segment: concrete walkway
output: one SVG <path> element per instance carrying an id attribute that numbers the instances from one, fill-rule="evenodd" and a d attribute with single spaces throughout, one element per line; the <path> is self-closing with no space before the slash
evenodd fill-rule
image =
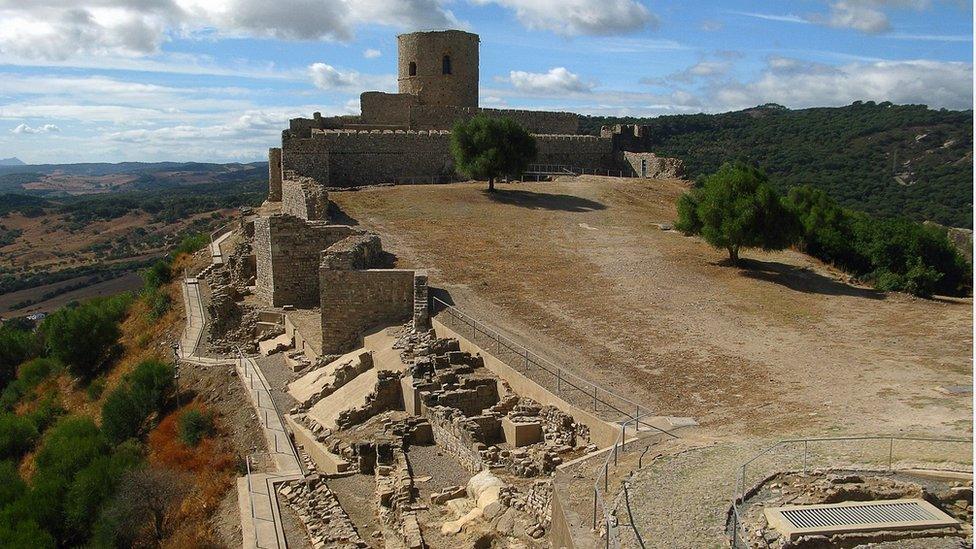
<path id="1" fill-rule="evenodd" d="M 267 452 L 258 452 L 271 457 L 270 464 L 273 472 L 252 472 L 252 456 L 248 456 L 247 464 L 248 474 L 238 479 L 238 497 L 241 515 L 243 548 L 284 549 L 286 544 L 276 493 L 276 484 L 304 477 L 304 469 L 270 393 L 270 385 L 253 359 L 246 357 L 211 357 L 197 356 L 198 348 L 204 329 L 206 320 L 199 288 L 199 281 L 195 278 L 186 278 L 182 285 L 187 322 L 180 341 L 178 353 L 184 362 L 201 366 L 211 366 L 233 364 L 238 375 L 247 390 L 267 443 Z"/>

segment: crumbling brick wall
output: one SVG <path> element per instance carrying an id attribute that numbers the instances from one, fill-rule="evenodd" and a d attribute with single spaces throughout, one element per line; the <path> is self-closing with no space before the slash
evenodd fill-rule
<path id="1" fill-rule="evenodd" d="M 328 193 L 323 185 L 309 177 L 298 176 L 290 171 L 283 180 L 279 182 L 280 199 L 282 203 L 282 212 L 306 220 L 328 220 Z"/>
<path id="2" fill-rule="evenodd" d="M 267 217 L 260 217 L 255 220 L 254 246 L 256 262 L 256 294 L 273 306 L 293 305 L 297 307 L 316 307 L 319 303 L 319 261 L 321 251 L 338 241 L 359 232 L 351 227 L 304 220 L 290 215 L 280 214 Z"/>

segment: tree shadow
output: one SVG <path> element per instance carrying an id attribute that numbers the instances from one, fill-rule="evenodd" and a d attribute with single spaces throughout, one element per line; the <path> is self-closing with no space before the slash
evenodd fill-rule
<path id="1" fill-rule="evenodd" d="M 741 275 L 758 280 L 775 283 L 799 292 L 827 295 L 846 296 L 880 300 L 885 299 L 885 293 L 874 289 L 857 287 L 820 274 L 808 268 L 795 266 L 773 261 L 762 261 L 751 259 L 741 259 L 739 266 Z M 726 265 L 731 265 L 727 259 L 719 263 Z"/>
<path id="2" fill-rule="evenodd" d="M 496 202 L 532 209 L 537 209 L 574 212 L 582 212 L 602 210 L 606 209 L 605 205 L 599 202 L 576 196 L 561 194 L 538 193 L 524 190 L 511 190 L 497 189 L 493 192 L 483 191 L 484 195 Z"/>

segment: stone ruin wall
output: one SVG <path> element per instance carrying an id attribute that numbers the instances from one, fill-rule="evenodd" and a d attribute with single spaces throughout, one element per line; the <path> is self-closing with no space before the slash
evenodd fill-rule
<path id="1" fill-rule="evenodd" d="M 282 171 L 281 167 L 282 151 L 280 148 L 269 148 L 269 155 L 268 163 L 269 171 L 269 188 L 267 200 L 273 202 L 281 201 L 282 195 Z"/>
<path id="2" fill-rule="evenodd" d="M 675 158 L 659 157 L 653 153 L 645 152 L 634 152 L 622 151 L 623 162 L 633 170 L 637 177 L 658 178 L 672 179 L 681 177 L 683 173 L 683 164 L 680 159 Z M 646 162 L 646 173 L 642 174 L 642 160 Z"/>
<path id="3" fill-rule="evenodd" d="M 280 200 L 282 204 L 282 212 L 305 220 L 326 220 L 328 215 L 328 194 L 325 187 L 312 178 L 299 176 L 289 172 L 284 180 L 280 182 Z"/>
<path id="4" fill-rule="evenodd" d="M 414 271 L 398 269 L 354 270 L 332 270 L 325 268 L 319 271 L 321 293 L 320 298 L 322 321 L 322 349 L 324 354 L 340 354 L 356 347 L 363 331 L 374 326 L 399 322 L 411 318 L 414 308 Z"/>
<path id="5" fill-rule="evenodd" d="M 254 247 L 256 260 L 256 294 L 275 307 L 290 305 L 298 307 L 314 307 L 319 305 L 319 260 L 321 251 L 342 239 L 360 232 L 348 226 L 332 225 L 319 221 L 308 221 L 289 215 L 280 214 L 255 219 Z"/>

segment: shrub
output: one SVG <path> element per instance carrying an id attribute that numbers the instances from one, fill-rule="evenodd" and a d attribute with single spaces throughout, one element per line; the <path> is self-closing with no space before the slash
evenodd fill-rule
<path id="1" fill-rule="evenodd" d="M 9 412 L 0 414 L 0 460 L 12 459 L 17 460 L 32 448 L 38 437 L 38 430 L 32 421 L 28 418 L 19 416 Z"/>
<path id="2" fill-rule="evenodd" d="M 14 406 L 17 402 L 31 391 L 43 380 L 60 367 L 59 363 L 55 360 L 47 358 L 36 358 L 22 364 L 18 370 L 17 378 L 6 387 L 0 395 L 0 406 L 8 409 Z"/>
<path id="3" fill-rule="evenodd" d="M 455 124 L 451 136 L 451 150 L 458 171 L 472 178 L 483 178 L 488 180 L 490 191 L 494 191 L 494 180 L 500 176 L 518 177 L 526 170 L 537 154 L 535 141 L 528 132 L 512 119 L 506 118 L 497 119 L 478 115 L 466 121 L 460 121 Z"/>
<path id="4" fill-rule="evenodd" d="M 41 327 L 49 353 L 68 367 L 71 372 L 82 377 L 92 377 L 108 357 L 117 344 L 120 336 L 119 325 L 131 301 L 131 294 L 122 294 L 108 298 L 97 298 L 74 307 L 64 307 L 47 317 Z"/>
<path id="5" fill-rule="evenodd" d="M 172 274 L 170 262 L 162 259 L 157 261 L 143 273 L 143 279 L 145 287 L 149 289 L 157 289 L 172 280 Z"/>
<path id="6" fill-rule="evenodd" d="M 27 487 L 18 472 L 16 463 L 11 460 L 0 461 L 0 509 L 20 498 L 25 492 Z"/>
<path id="7" fill-rule="evenodd" d="M 173 256 L 176 257 L 182 254 L 191 254 L 207 245 L 209 242 L 208 234 L 198 233 L 183 238 L 179 245 L 173 250 Z"/>
<path id="8" fill-rule="evenodd" d="M 167 363 L 151 360 L 140 363 L 126 378 L 123 383 L 109 394 L 102 407 L 102 427 L 108 439 L 117 444 L 129 439 L 138 437 L 142 434 L 144 425 L 151 414 L 160 410 L 164 404 L 166 395 L 172 390 L 174 369 Z"/>
<path id="9" fill-rule="evenodd" d="M 106 382 L 104 377 L 99 377 L 91 381 L 86 389 L 86 394 L 90 401 L 95 401 L 100 397 L 104 391 Z"/>
<path id="10" fill-rule="evenodd" d="M 172 304 L 172 300 L 169 294 L 160 288 L 145 291 L 144 298 L 147 303 L 147 313 L 150 320 L 154 321 L 160 318 L 170 310 Z"/>
<path id="11" fill-rule="evenodd" d="M 0 329 L 0 387 L 4 387 L 15 378 L 17 366 L 37 352 L 33 334 L 29 330 L 21 329 L 12 326 L 2 325 Z"/>
<path id="12" fill-rule="evenodd" d="M 191 409 L 182 413 L 179 418 L 178 424 L 179 438 L 187 446 L 195 447 L 204 437 L 211 436 L 214 431 L 214 426 L 212 414 L 203 412 L 197 409 Z"/>

